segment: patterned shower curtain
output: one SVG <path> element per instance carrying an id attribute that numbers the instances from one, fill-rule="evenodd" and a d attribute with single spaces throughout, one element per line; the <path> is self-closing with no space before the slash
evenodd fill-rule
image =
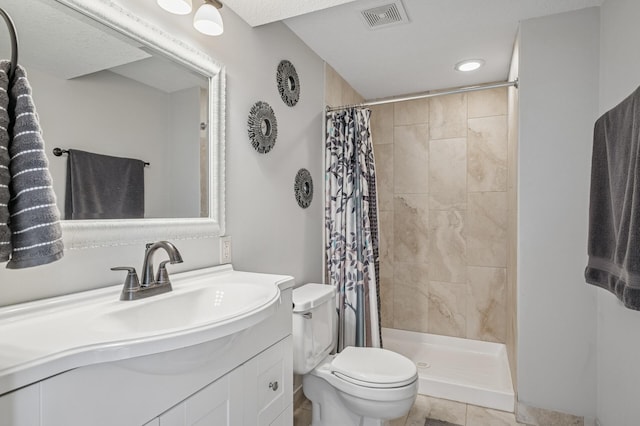
<path id="1" fill-rule="evenodd" d="M 337 288 L 337 308 L 339 321 L 338 340 L 338 352 L 347 346 L 360 346 L 381 347 L 379 287 L 378 230 L 375 168 L 372 141 L 370 131 L 370 109 L 349 108 L 344 110 L 327 113 L 325 157 L 326 174 L 325 215 L 326 270 L 328 282 Z"/>

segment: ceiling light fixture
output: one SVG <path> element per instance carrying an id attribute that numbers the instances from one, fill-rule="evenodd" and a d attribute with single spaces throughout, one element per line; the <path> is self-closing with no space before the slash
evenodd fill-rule
<path id="1" fill-rule="evenodd" d="M 167 11 L 171 13 L 181 15 L 185 15 L 191 13 L 192 9 L 192 0 L 157 0 L 157 4 L 162 8 Z"/>
<path id="2" fill-rule="evenodd" d="M 484 65 L 485 61 L 481 59 L 469 59 L 471 60 L 466 60 L 459 62 L 455 65 L 455 69 L 458 71 L 464 72 L 468 72 L 473 71 L 478 69 Z"/>
<path id="3" fill-rule="evenodd" d="M 204 34 L 212 36 L 216 36 L 222 34 L 224 29 L 221 15 L 218 9 L 222 8 L 222 4 L 216 0 L 205 0 L 204 4 L 199 7 L 194 17 L 193 26 L 194 24 L 195 29 Z"/>

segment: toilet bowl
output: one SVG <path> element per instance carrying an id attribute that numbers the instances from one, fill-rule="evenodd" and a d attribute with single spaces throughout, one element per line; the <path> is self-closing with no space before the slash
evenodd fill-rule
<path id="1" fill-rule="evenodd" d="M 329 355 L 335 344 L 335 329 L 333 325 L 335 317 L 335 292 L 331 286 L 319 284 L 308 284 L 293 290 L 294 309 L 293 328 L 294 352 L 294 372 L 303 375 L 303 392 L 312 404 L 312 426 L 334 426 L 338 425 L 381 426 L 386 420 L 401 417 L 408 413 L 416 398 L 418 386 L 416 366 L 412 361 L 401 355 L 385 349 L 373 348 L 348 347 L 336 355 Z"/>

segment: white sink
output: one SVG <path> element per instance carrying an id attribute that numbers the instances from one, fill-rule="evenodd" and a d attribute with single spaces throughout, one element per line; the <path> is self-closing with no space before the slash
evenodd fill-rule
<path id="1" fill-rule="evenodd" d="M 293 278 L 287 276 L 251 273 L 234 271 L 230 265 L 171 275 L 174 291 L 134 301 L 119 301 L 121 285 L 60 297 L 0 308 L 0 395 L 62 372 L 91 364 L 116 361 L 178 349 L 220 339 L 243 331 L 267 319 L 277 311 L 280 304 L 280 291 L 293 286 Z"/>
<path id="2" fill-rule="evenodd" d="M 277 299 L 279 292 L 277 286 L 267 286 L 255 283 L 213 283 L 204 287 L 188 288 L 178 288 L 171 292 L 139 300 L 119 302 L 114 308 L 100 313 L 87 322 L 87 326 L 103 332 L 124 333 L 149 333 L 166 332 L 203 326 L 239 317 L 258 309 Z"/>

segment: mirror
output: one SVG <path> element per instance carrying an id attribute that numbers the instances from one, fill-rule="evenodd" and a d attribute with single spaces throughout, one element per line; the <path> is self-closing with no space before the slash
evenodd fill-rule
<path id="1" fill-rule="evenodd" d="M 266 118 L 262 120 L 261 125 L 261 132 L 264 137 L 269 137 L 271 134 L 271 121 Z"/>
<path id="2" fill-rule="evenodd" d="M 287 86 L 289 91 L 293 92 L 295 91 L 297 86 L 296 85 L 295 79 L 291 76 L 290 75 L 287 79 Z"/>
<path id="3" fill-rule="evenodd" d="M 157 239 L 175 239 L 219 235 L 223 233 L 224 135 L 224 69 L 204 53 L 190 47 L 110 1 L 74 0 L 0 0 L 0 4 L 15 20 L 20 43 L 19 57 L 29 76 L 42 128 L 59 207 L 63 216 L 65 207 L 67 155 L 53 156 L 53 148 L 82 150 L 104 155 L 137 159 L 150 164 L 144 168 L 144 219 L 63 221 L 63 231 L 67 248 L 107 246 Z M 0 52 L 4 58 L 9 46 L 2 46 Z"/>
<path id="4" fill-rule="evenodd" d="M 275 144 L 277 137 L 277 121 L 273 110 L 269 104 L 262 101 L 257 101 L 252 107 L 250 111 L 247 123 L 248 129 L 248 135 L 252 145 L 257 152 L 265 154 L 269 152 Z"/>

